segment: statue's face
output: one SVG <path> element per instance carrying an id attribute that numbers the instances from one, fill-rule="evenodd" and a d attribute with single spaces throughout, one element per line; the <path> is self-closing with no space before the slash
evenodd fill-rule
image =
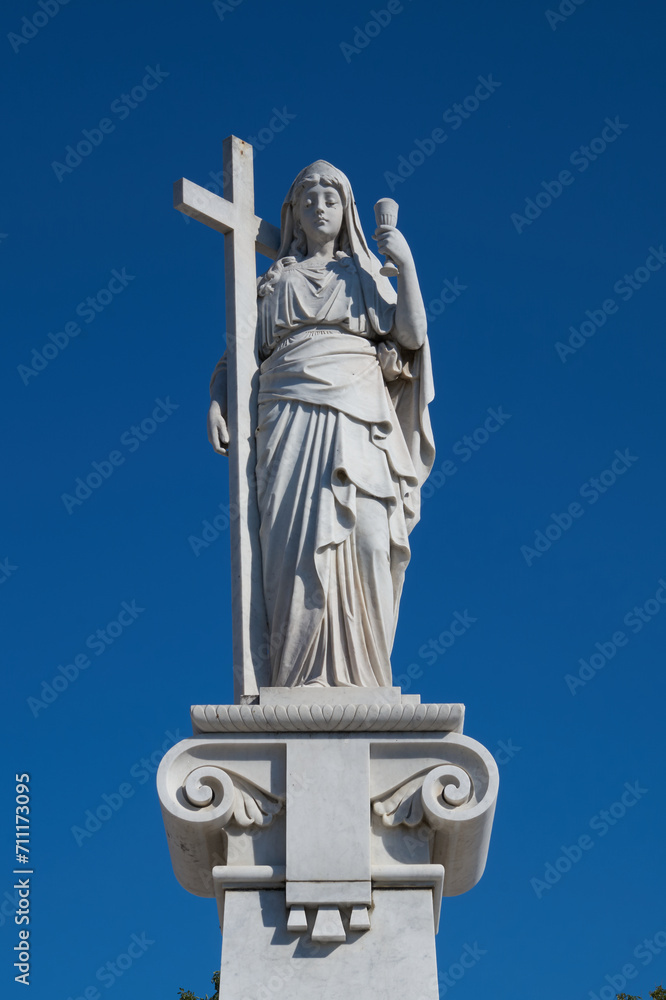
<path id="1" fill-rule="evenodd" d="M 343 206 L 337 189 L 318 182 L 305 188 L 300 194 L 299 213 L 301 225 L 306 236 L 309 248 L 323 244 L 338 236 L 342 226 L 343 216 Z"/>

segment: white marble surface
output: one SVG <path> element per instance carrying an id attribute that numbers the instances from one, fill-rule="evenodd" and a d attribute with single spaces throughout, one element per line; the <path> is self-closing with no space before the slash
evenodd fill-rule
<path id="1" fill-rule="evenodd" d="M 373 688 L 355 687 L 322 687 L 314 686 L 294 687 L 264 687 L 260 689 L 259 702 L 261 706 L 311 705 L 383 705 L 420 704 L 420 695 L 402 695 L 400 687 L 377 687 Z"/>
<path id="2" fill-rule="evenodd" d="M 336 700 L 336 692 L 347 690 L 340 688 L 327 688 L 332 694 L 331 698 L 318 701 L 306 698 L 301 702 L 272 705 L 253 704 L 233 705 L 197 705 L 190 707 L 194 734 L 207 733 L 360 732 L 386 732 L 390 731 L 411 732 L 462 732 L 464 721 L 464 706 L 458 703 L 440 704 L 419 704 L 418 696 L 404 696 L 399 704 L 387 704 L 371 698 L 367 701 L 350 699 L 348 703 Z"/>
<path id="3" fill-rule="evenodd" d="M 312 739 L 308 737 L 290 740 L 287 749 L 287 797 L 288 801 L 286 854 L 287 876 L 289 881 L 317 883 L 327 881 L 349 882 L 370 880 L 370 801 L 369 778 L 370 759 L 364 741 L 345 739 Z"/>
<path id="4" fill-rule="evenodd" d="M 322 905 L 318 907 L 311 934 L 311 941 L 315 943 L 342 943 L 347 941 L 347 935 L 340 911 L 337 906 Z"/>
<path id="5" fill-rule="evenodd" d="M 432 892 L 427 889 L 377 889 L 374 894 L 370 931 L 349 930 L 349 912 L 343 912 L 346 935 L 345 943 L 317 943 L 308 935 L 296 935 L 288 930 L 284 894 L 277 889 L 252 892 L 227 892 L 221 964 L 221 979 L 223 1000 L 247 1000 L 261 997 L 282 996 L 291 1000 L 378 1000 L 406 1000 L 439 1000 L 433 927 Z M 309 914 L 309 927 L 313 930 L 314 914 Z"/>
<path id="6" fill-rule="evenodd" d="M 336 881 L 332 880 L 310 881 L 299 881 L 291 880 L 287 882 L 286 889 L 287 905 L 349 905 L 356 904 L 371 905 L 371 870 L 369 870 L 367 880 L 354 880 Z"/>

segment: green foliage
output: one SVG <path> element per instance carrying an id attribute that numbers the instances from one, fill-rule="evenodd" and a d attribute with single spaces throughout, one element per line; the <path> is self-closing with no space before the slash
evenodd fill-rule
<path id="1" fill-rule="evenodd" d="M 209 998 L 207 994 L 204 998 L 197 998 L 194 993 L 180 988 L 179 993 L 179 1000 L 219 1000 L 220 972 L 216 971 L 213 976 L 211 981 L 215 987 L 215 991 Z M 661 985 L 649 994 L 652 1000 L 666 1000 L 666 989 Z M 617 1000 L 641 1000 L 643 998 L 623 993 L 616 995 Z"/>
<path id="2" fill-rule="evenodd" d="M 215 987 L 215 991 L 209 998 L 207 994 L 204 998 L 197 998 L 194 993 L 190 991 L 186 991 L 181 987 L 179 991 L 179 1000 L 219 1000 L 219 994 L 220 974 L 217 970 L 213 975 L 213 976 L 211 981 Z M 657 1000 L 661 1000 L 661 998 L 657 998 Z M 666 1000 L 666 995 L 663 999 Z"/>
<path id="3" fill-rule="evenodd" d="M 652 1000 L 666 1000 L 666 989 L 661 985 L 649 994 Z M 641 998 L 623 993 L 616 995 L 617 1000 L 641 1000 Z"/>

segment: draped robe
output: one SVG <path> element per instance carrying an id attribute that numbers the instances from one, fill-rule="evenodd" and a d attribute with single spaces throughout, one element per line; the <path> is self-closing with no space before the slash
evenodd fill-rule
<path id="1" fill-rule="evenodd" d="M 284 256 L 272 270 L 272 277 L 259 285 L 258 334 L 261 363 L 258 405 L 256 482 L 260 521 L 263 581 L 273 686 L 390 686 L 390 657 L 405 571 L 410 557 L 408 535 L 419 516 L 419 492 L 435 457 L 427 409 L 433 395 L 428 345 L 414 352 L 404 351 L 389 340 L 395 313 L 395 297 L 389 282 L 360 265 L 358 257 L 341 253 L 325 265 Z"/>

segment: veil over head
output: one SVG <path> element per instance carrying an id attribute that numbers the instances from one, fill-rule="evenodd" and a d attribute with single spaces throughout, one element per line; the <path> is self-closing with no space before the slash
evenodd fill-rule
<path id="1" fill-rule="evenodd" d="M 385 336 L 390 332 L 386 327 L 386 317 L 392 314 L 390 307 L 396 303 L 396 293 L 388 278 L 380 274 L 381 263 L 370 250 L 363 231 L 350 182 L 344 173 L 326 160 L 319 159 L 301 170 L 293 182 L 284 201 L 281 212 L 281 242 L 277 260 L 290 255 L 296 235 L 296 222 L 294 206 L 301 189 L 306 183 L 327 182 L 339 190 L 342 197 L 344 226 L 349 246 L 349 252 L 355 262 L 360 278 L 366 309 L 374 331 L 381 336 Z"/>

